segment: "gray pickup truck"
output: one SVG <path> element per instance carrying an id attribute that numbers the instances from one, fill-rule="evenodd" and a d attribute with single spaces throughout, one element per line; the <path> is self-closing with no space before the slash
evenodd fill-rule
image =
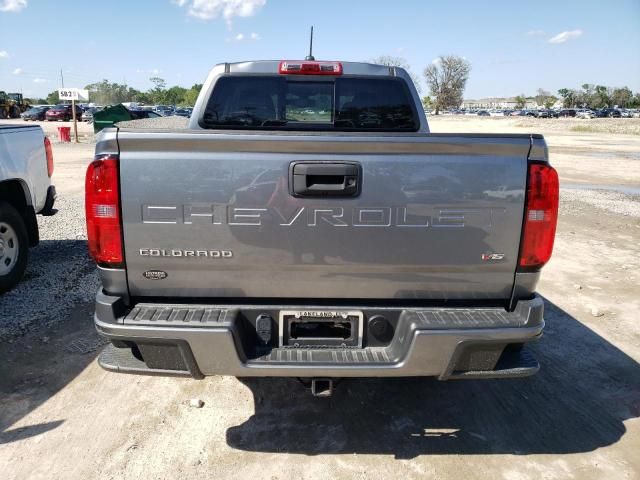
<path id="1" fill-rule="evenodd" d="M 39 232 L 36 214 L 52 215 L 56 194 L 55 188 L 51 183 L 54 165 L 51 144 L 39 126 L 26 126 L 7 124 L 0 126 L 0 295 L 17 285 L 24 273 L 27 265 L 29 248 L 39 244 Z"/>
<path id="2" fill-rule="evenodd" d="M 539 337 L 544 327 L 542 299 L 534 293 L 541 267 L 549 260 L 554 242 L 558 203 L 558 176 L 548 162 L 548 150 L 541 135 L 430 134 L 421 102 L 407 72 L 400 68 L 360 63 L 301 61 L 257 61 L 216 65 L 204 85 L 187 128 L 174 130 L 107 129 L 98 138 L 95 160 L 87 171 L 86 204 L 89 245 L 103 281 L 97 296 L 95 325 L 111 342 L 99 357 L 102 367 L 117 372 L 169 375 L 293 376 L 310 379 L 313 393 L 327 396 L 336 377 L 433 376 L 443 379 L 514 377 L 535 374 L 539 365 L 523 345 Z"/>

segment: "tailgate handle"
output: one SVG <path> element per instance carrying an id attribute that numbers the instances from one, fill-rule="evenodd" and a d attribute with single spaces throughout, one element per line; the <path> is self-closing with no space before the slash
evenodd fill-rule
<path id="1" fill-rule="evenodd" d="M 361 180 L 361 168 L 359 164 L 354 162 L 293 162 L 290 167 L 290 193 L 297 197 L 314 196 L 352 197 L 359 195 Z"/>

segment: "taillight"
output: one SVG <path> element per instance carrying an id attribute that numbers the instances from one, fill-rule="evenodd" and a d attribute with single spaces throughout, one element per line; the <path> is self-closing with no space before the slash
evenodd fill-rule
<path id="1" fill-rule="evenodd" d="M 117 267 L 123 265 L 122 236 L 120 217 L 119 186 L 119 161 L 117 156 L 111 155 L 98 157 L 89 165 L 86 176 L 85 191 L 85 206 L 88 242 L 90 254 L 98 264 L 110 267 Z"/>
<path id="2" fill-rule="evenodd" d="M 557 171 L 548 164 L 530 163 L 528 169 L 528 173 L 524 225 L 519 258 L 519 266 L 521 270 L 538 270 L 551 258 L 556 230 L 559 199 L 559 183 Z"/>
<path id="3" fill-rule="evenodd" d="M 279 74 L 312 75 L 342 75 L 343 71 L 341 62 L 328 62 L 306 61 L 281 61 L 279 65 Z"/>
<path id="4" fill-rule="evenodd" d="M 48 177 L 51 177 L 54 171 L 54 163 L 53 159 L 52 146 L 49 138 L 45 136 L 44 139 L 44 145 L 46 157 L 47 165 L 47 169 Z"/>

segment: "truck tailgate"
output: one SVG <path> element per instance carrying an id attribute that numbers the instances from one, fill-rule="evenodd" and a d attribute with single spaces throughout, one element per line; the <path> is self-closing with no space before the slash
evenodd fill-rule
<path id="1" fill-rule="evenodd" d="M 520 242 L 528 155 L 532 139 L 527 135 L 486 135 L 414 134 L 386 136 L 371 134 L 213 133 L 205 131 L 181 132 L 118 130 L 124 246 L 129 289 L 132 296 L 369 299 L 506 299 L 511 295 Z M 359 195 L 351 197 L 298 197 L 291 195 L 291 162 L 349 163 L 360 168 Z"/>

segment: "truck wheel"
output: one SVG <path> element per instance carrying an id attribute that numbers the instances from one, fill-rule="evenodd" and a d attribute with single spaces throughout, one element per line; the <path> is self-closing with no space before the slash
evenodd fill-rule
<path id="1" fill-rule="evenodd" d="M 10 290 L 18 284 L 24 273 L 27 265 L 28 253 L 28 237 L 27 232 L 23 218 L 14 207 L 5 202 L 0 202 L 0 294 Z"/>

